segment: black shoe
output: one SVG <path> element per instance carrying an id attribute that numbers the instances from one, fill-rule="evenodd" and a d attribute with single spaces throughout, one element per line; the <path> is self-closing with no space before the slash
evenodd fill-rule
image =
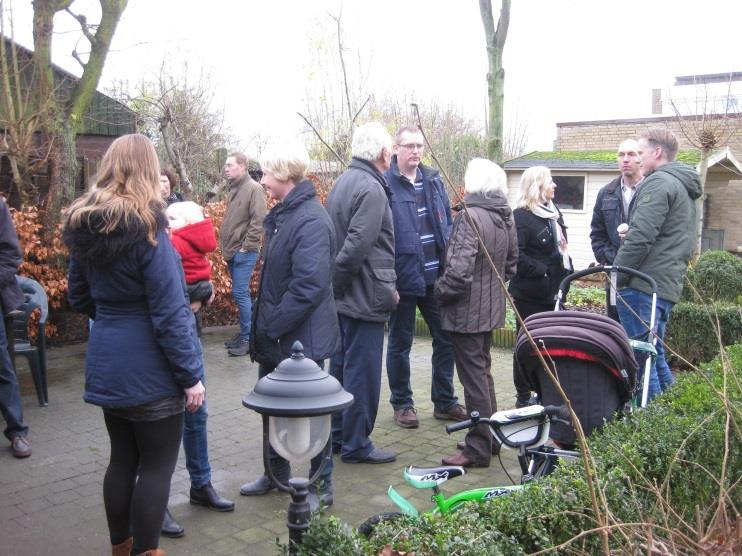
<path id="1" fill-rule="evenodd" d="M 345 463 L 360 463 L 379 464 L 392 462 L 396 460 L 396 453 L 378 448 L 374 448 L 368 455 L 362 458 L 345 458 L 341 456 L 341 460 Z"/>
<path id="2" fill-rule="evenodd" d="M 244 496 L 256 496 L 265 494 L 277 488 L 275 484 L 267 475 L 263 474 L 257 479 L 244 484 L 240 489 L 240 494 Z"/>
<path id="3" fill-rule="evenodd" d="M 307 500 L 309 504 L 311 513 L 315 513 L 328 508 L 333 505 L 333 489 L 331 480 L 325 480 L 319 490 L 316 484 L 310 485 Z"/>
<path id="4" fill-rule="evenodd" d="M 204 506 L 215 511 L 224 512 L 234 511 L 234 502 L 225 499 L 219 496 L 210 482 L 199 488 L 195 488 L 191 487 L 190 492 L 190 502 L 191 504 Z"/>
<path id="5" fill-rule="evenodd" d="M 233 337 L 225 341 L 224 340 L 224 345 L 226 348 L 230 348 L 235 347 L 238 343 L 241 337 L 241 333 L 237 332 Z"/>
<path id="6" fill-rule="evenodd" d="M 179 538 L 184 536 L 184 529 L 181 525 L 176 522 L 168 509 L 166 510 L 161 530 L 161 535 L 170 538 Z"/>
<path id="7" fill-rule="evenodd" d="M 249 352 L 249 340 L 240 339 L 238 342 L 228 349 L 229 356 L 246 356 Z"/>

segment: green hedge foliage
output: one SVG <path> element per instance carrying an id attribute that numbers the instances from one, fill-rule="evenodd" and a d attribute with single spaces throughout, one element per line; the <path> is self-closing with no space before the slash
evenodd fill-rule
<path id="1" fill-rule="evenodd" d="M 724 251 L 705 251 L 694 266 L 688 271 L 687 280 L 693 287 L 686 283 L 683 293 L 683 299 L 687 301 L 696 302 L 700 301 L 694 291 L 694 287 L 703 301 L 713 300 L 739 303 L 739 297 L 742 292 L 742 258 Z"/>
<path id="2" fill-rule="evenodd" d="M 667 345 L 692 364 L 710 360 L 719 353 L 719 343 L 717 335 L 717 317 L 723 345 L 730 345 L 735 343 L 742 342 L 742 306 L 726 303 L 715 303 L 703 305 L 687 302 L 680 302 L 674 308 L 670 318 L 665 338 Z M 674 363 L 680 363 L 677 359 L 670 356 L 669 350 L 668 357 Z"/>
<path id="3" fill-rule="evenodd" d="M 599 482 L 615 521 L 622 523 L 657 523 L 697 539 L 698 535 L 688 528 L 710 525 L 719 494 L 718 478 L 722 476 L 726 414 L 719 392 L 727 385 L 732 418 L 726 467 L 726 487 L 738 481 L 742 470 L 742 391 L 742 344 L 728 349 L 734 372 L 734 380 L 725 379 L 718 359 L 706 366 L 702 372 L 681 374 L 675 387 L 654 400 L 647 409 L 609 424 L 591 438 L 590 444 L 597 466 Z M 555 547 L 595 527 L 587 485 L 581 464 L 565 464 L 549 477 L 509 496 L 478 504 L 473 503 L 448 516 L 385 523 L 378 526 L 371 541 L 365 541 L 336 519 L 314 521 L 299 550 L 300 555 L 344 556 L 351 554 L 379 554 L 386 544 L 400 551 L 414 551 L 417 556 L 444 556 L 518 555 Z M 599 535 L 590 533 L 570 545 L 569 553 L 596 554 L 601 552 Z M 628 538 L 616 533 L 609 536 L 613 553 L 634 553 L 639 541 L 629 532 Z M 727 515 L 733 516 L 742 505 L 742 487 L 736 484 L 728 490 L 725 500 Z M 667 537 L 659 528 L 654 533 L 655 538 Z"/>

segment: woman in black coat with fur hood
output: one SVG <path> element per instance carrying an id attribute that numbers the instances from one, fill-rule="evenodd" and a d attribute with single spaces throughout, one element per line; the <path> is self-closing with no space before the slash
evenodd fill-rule
<path id="1" fill-rule="evenodd" d="M 556 188 L 549 169 L 542 166 L 527 168 L 520 180 L 521 196 L 513 215 L 517 231 L 519 255 L 516 276 L 510 280 L 509 291 L 514 300 L 515 305 L 523 320 L 532 314 L 554 310 L 555 299 L 561 280 L 572 271 L 572 265 L 567 248 L 567 229 L 560 211 L 553 201 Z M 516 406 L 525 405 L 530 397 L 530 387 L 524 382 L 514 360 L 514 380 L 517 395 Z"/>

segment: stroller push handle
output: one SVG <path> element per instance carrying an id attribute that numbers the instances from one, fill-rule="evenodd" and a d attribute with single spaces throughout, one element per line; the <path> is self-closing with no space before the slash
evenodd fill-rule
<path id="1" fill-rule="evenodd" d="M 565 277 L 561 282 L 559 286 L 560 299 L 563 298 L 563 293 L 572 281 L 590 275 L 605 272 L 609 273 L 613 271 L 629 275 L 640 279 L 648 283 L 654 295 L 657 291 L 657 286 L 656 282 L 653 278 L 646 274 L 630 268 L 621 266 L 599 265 L 591 268 L 585 269 L 571 274 Z"/>

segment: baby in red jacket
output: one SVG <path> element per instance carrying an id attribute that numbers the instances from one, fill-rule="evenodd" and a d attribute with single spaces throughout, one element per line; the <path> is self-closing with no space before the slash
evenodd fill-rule
<path id="1" fill-rule="evenodd" d="M 205 256 L 216 249 L 217 245 L 214 228 L 211 219 L 204 217 L 201 207 L 193 202 L 187 201 L 172 203 L 166 210 L 169 221 L 172 242 L 181 258 L 187 286 L 188 293 L 193 310 L 197 311 L 203 305 L 208 304 L 214 293 L 210 279 L 211 264 Z"/>

